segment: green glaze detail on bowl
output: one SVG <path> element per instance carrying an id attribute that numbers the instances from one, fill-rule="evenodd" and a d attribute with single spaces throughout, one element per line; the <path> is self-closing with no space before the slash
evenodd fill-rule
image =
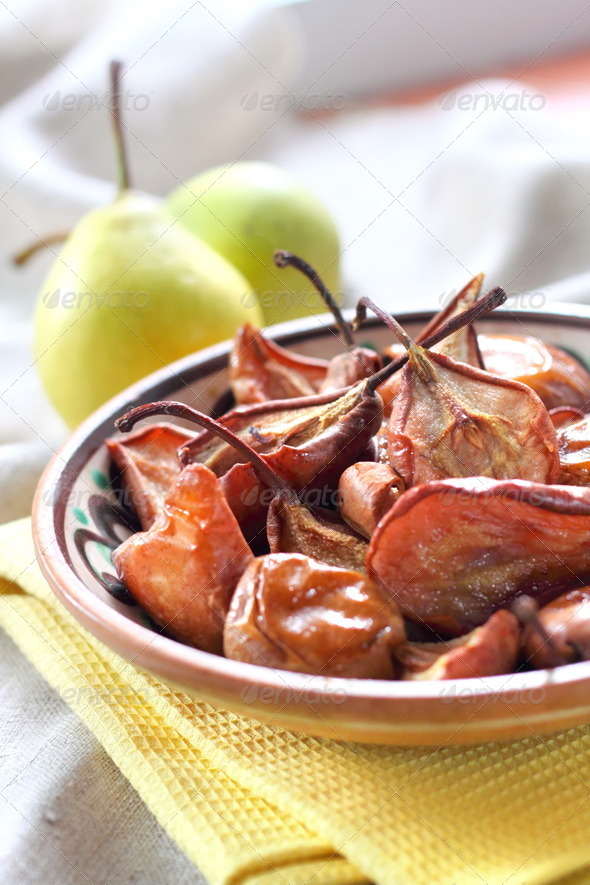
<path id="1" fill-rule="evenodd" d="M 74 518 L 79 522 L 84 525 L 88 525 L 89 521 L 88 517 L 85 511 L 78 507 L 73 507 L 72 511 Z"/>
<path id="2" fill-rule="evenodd" d="M 134 600 L 118 578 L 112 559 L 113 550 L 120 545 L 125 538 L 140 529 L 135 515 L 121 504 L 120 496 L 113 487 L 108 473 L 110 456 L 104 451 L 96 454 L 94 458 L 101 458 L 102 469 L 89 465 L 82 478 L 85 486 L 84 505 L 80 506 L 80 498 L 72 509 L 73 546 L 85 570 L 93 576 L 107 594 L 126 606 L 136 605 Z"/>
<path id="3" fill-rule="evenodd" d="M 106 474 L 99 470 L 96 469 L 92 471 L 92 478 L 94 482 L 100 489 L 105 490 L 110 487 L 110 482 Z"/>

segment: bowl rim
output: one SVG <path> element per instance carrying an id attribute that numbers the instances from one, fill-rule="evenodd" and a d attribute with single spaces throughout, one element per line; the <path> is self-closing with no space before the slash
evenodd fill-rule
<path id="1" fill-rule="evenodd" d="M 462 692 L 483 700 L 503 692 L 513 693 L 582 682 L 590 678 L 590 660 L 554 668 L 468 679 L 411 681 L 364 679 L 310 675 L 236 661 L 202 651 L 160 634 L 130 619 L 94 594 L 75 573 L 67 553 L 65 515 L 69 495 L 84 465 L 113 431 L 113 419 L 138 403 L 161 398 L 171 389 L 190 384 L 191 378 L 225 369 L 232 342 L 228 340 L 185 357 L 145 377 L 111 399 L 86 419 L 72 434 L 47 465 L 36 490 L 32 519 L 34 548 L 41 570 L 55 594 L 80 623 L 107 645 L 118 650 L 131 662 L 179 682 L 180 671 L 184 687 L 199 688 L 205 677 L 234 690 L 248 684 L 263 689 L 298 692 L 344 691 L 347 700 L 440 700 L 442 688 L 459 684 Z M 569 325 L 573 322 L 590 330 L 590 305 L 559 304 L 541 312 L 536 310 L 496 310 L 488 319 L 509 322 L 529 320 L 542 324 Z M 334 327 L 330 314 L 277 324 L 264 332 L 284 346 L 323 336 Z M 433 316 L 433 311 L 395 313 L 402 324 L 425 323 Z M 370 318 L 363 328 L 366 332 L 380 325 L 376 318 Z M 46 496 L 50 491 L 54 506 L 47 507 Z M 487 317 L 479 321 L 484 326 Z"/>

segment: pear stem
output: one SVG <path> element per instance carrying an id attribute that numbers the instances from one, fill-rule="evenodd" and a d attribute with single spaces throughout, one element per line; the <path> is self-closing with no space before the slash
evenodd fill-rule
<path id="1" fill-rule="evenodd" d="M 357 305 L 356 312 L 356 317 L 352 324 L 356 329 L 366 319 L 367 308 L 371 310 L 394 334 L 407 350 L 410 351 L 415 346 L 415 342 L 413 341 L 394 316 L 388 313 L 383 309 L 377 305 L 369 298 L 365 296 L 360 299 Z"/>
<path id="2" fill-rule="evenodd" d="M 243 453 L 247 460 L 255 462 L 255 466 L 264 474 L 264 480 L 274 489 L 279 483 L 283 490 L 292 491 L 290 487 L 264 460 L 258 453 L 229 429 L 220 423 L 187 405 L 172 401 L 159 401 L 133 408 L 114 423 L 117 429 L 124 433 L 129 432 L 139 420 L 156 415 L 168 415 L 181 418 L 197 424 L 215 434 Z M 422 346 L 426 348 L 431 347 L 483 314 L 495 309 L 506 301 L 507 294 L 498 286 L 462 313 L 452 317 L 424 341 Z M 406 354 L 393 361 L 364 382 L 367 393 L 374 396 L 376 388 L 409 361 Z M 310 405 L 316 405 L 331 402 L 344 394 L 350 387 L 339 391 L 333 391 L 323 395 L 298 399 Z M 186 464 L 190 458 L 191 442 L 180 449 L 180 460 Z M 368 299 L 363 299 L 359 312 L 362 322 L 366 315 L 366 306 L 373 303 Z M 295 406 L 296 400 L 269 402 L 268 406 Z M 413 342 L 402 328 L 402 334 L 415 346 Z M 393 327 L 399 326 L 396 320 L 391 322 Z"/>
<path id="3" fill-rule="evenodd" d="M 167 415 L 184 419 L 200 426 L 222 439 L 234 448 L 249 461 L 266 485 L 277 492 L 295 494 L 286 481 L 247 443 L 222 424 L 187 405 L 173 401 L 159 401 L 137 407 L 129 411 L 115 422 L 116 429 L 124 433 L 129 432 L 141 419 L 158 415 Z M 191 462 L 190 445 L 184 445 L 179 450 L 179 457 L 182 463 L 186 465 Z"/>
<path id="4" fill-rule="evenodd" d="M 492 311 L 504 303 L 507 298 L 506 292 L 501 287 L 496 287 L 482 297 L 473 305 L 461 313 L 450 318 L 422 342 L 420 346 L 426 349 L 434 346 L 454 332 L 476 320 L 479 316 Z M 389 364 L 368 379 L 367 386 L 372 391 L 403 367 L 409 358 L 407 353 Z M 358 320 L 357 327 L 363 322 L 366 315 L 366 308 L 362 305 L 360 311 L 357 315 Z"/>
<path id="5" fill-rule="evenodd" d="M 110 64 L 110 109 L 113 121 L 119 180 L 119 194 L 130 188 L 130 178 L 126 144 L 123 131 L 121 100 L 121 93 L 120 89 L 122 61 L 113 60 Z"/>
<path id="6" fill-rule="evenodd" d="M 420 371 L 425 381 L 435 380 L 435 375 L 426 351 L 414 342 L 397 320 L 367 297 L 362 297 L 358 302 L 356 320 L 364 321 L 367 308 L 371 309 L 394 334 L 406 349 L 409 357 Z"/>
<path id="7" fill-rule="evenodd" d="M 62 244 L 68 237 L 71 231 L 62 231 L 40 237 L 30 245 L 12 257 L 13 263 L 18 266 L 24 265 L 38 252 L 55 244 Z"/>
<path id="8" fill-rule="evenodd" d="M 285 250 L 277 250 L 274 254 L 274 263 L 281 268 L 291 266 L 298 270 L 306 276 L 314 286 L 335 318 L 337 326 L 346 344 L 351 347 L 355 345 L 354 337 L 350 325 L 344 318 L 341 311 L 332 294 L 314 268 L 298 256 Z"/>

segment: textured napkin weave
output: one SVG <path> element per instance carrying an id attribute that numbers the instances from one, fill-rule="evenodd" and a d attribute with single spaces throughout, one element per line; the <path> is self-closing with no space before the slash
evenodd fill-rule
<path id="1" fill-rule="evenodd" d="M 54 598 L 35 563 L 28 519 L 0 528 L 0 572 L 4 577 L 0 607 L 0 624 L 89 727 L 162 824 L 212 883 L 323 885 L 374 882 L 378 885 L 464 885 L 470 883 L 525 885 L 562 881 L 574 885 L 590 882 L 590 871 L 581 869 L 590 861 L 590 729 L 585 727 L 511 743 L 468 747 L 394 748 L 336 742 L 289 734 L 210 707 L 166 686 L 124 661 L 79 627 Z"/>

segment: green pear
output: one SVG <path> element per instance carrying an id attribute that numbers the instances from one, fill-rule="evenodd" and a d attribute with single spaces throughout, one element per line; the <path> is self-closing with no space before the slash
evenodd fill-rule
<path id="1" fill-rule="evenodd" d="M 227 260 L 173 219 L 158 200 L 129 190 L 117 88 L 120 65 L 113 62 L 111 70 L 115 126 L 120 172 L 119 197 L 110 205 L 95 210 L 86 215 L 71 232 L 42 287 L 35 313 L 35 354 L 42 382 L 55 408 L 71 427 L 77 424 L 109 398 L 147 374 L 201 348 L 228 338 L 246 321 L 259 326 L 262 318 L 258 305 L 252 304 L 250 284 Z"/>
<path id="2" fill-rule="evenodd" d="M 248 306 L 249 285 L 239 272 L 211 248 L 172 220 L 154 199 L 126 191 L 111 205 L 92 211 L 80 221 L 67 240 L 43 285 L 35 314 L 35 351 L 41 378 L 52 403 L 69 425 L 74 426 L 109 398 L 147 374 L 187 354 L 232 336 L 241 323 L 261 324 L 258 305 Z"/>
<path id="3" fill-rule="evenodd" d="M 341 300 L 339 266 L 339 237 L 332 217 L 319 199 L 283 170 L 264 162 L 243 162 L 211 169 L 178 188 L 168 197 L 168 206 L 175 217 L 238 268 L 251 284 L 263 310 L 266 324 L 325 311 L 325 306 L 313 288 L 302 283 L 301 276 L 291 267 L 280 269 L 273 264 L 273 254 L 278 249 L 284 249 L 302 256 L 317 269 L 337 298 Z"/>

